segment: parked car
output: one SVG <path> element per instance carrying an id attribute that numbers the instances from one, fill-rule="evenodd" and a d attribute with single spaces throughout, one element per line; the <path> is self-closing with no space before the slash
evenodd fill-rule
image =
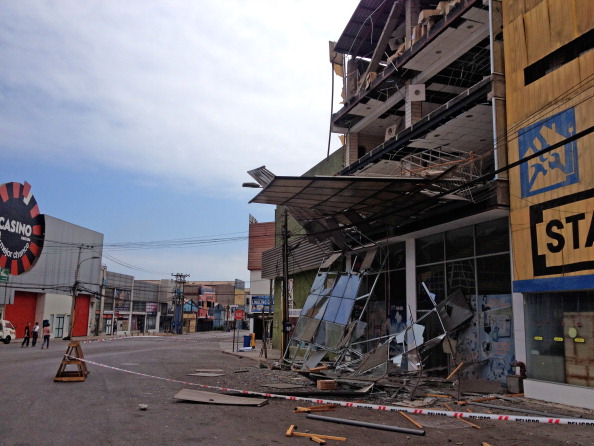
<path id="1" fill-rule="evenodd" d="M 16 332 L 15 328 L 10 321 L 6 320 L 0 320 L 0 341 L 4 342 L 5 344 L 9 344 L 11 340 L 16 338 Z"/>

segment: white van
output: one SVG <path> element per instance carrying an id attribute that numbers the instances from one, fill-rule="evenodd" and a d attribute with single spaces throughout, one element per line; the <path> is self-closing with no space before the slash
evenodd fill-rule
<path id="1" fill-rule="evenodd" d="M 5 344 L 9 344 L 12 339 L 16 339 L 16 331 L 14 327 L 10 321 L 6 320 L 0 320 L 0 341 L 4 342 Z"/>

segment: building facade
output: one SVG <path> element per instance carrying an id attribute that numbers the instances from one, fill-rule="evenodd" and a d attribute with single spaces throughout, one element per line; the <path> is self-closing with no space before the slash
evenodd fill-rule
<path id="1" fill-rule="evenodd" d="M 0 268 L 6 272 L 0 291 L 0 312 L 3 318 L 10 320 L 16 328 L 17 336 L 21 337 L 26 323 L 49 321 L 53 337 L 85 336 L 94 332 L 96 320 L 94 312 L 99 300 L 103 234 L 40 213 L 29 184 L 7 183 L 0 187 L 0 230 L 2 249 Z M 21 242 L 21 247 L 14 248 Z"/>
<path id="2" fill-rule="evenodd" d="M 526 364 L 528 378 L 524 383 L 526 395 L 562 403 L 570 402 L 594 409 L 594 190 L 593 149 L 594 101 L 592 92 L 594 84 L 594 6 L 592 2 L 575 0 L 519 1 L 503 0 L 507 112 L 510 165 L 516 165 L 510 172 L 511 229 L 513 244 L 514 307 L 519 321 L 516 349 Z"/>
<path id="3" fill-rule="evenodd" d="M 248 298 L 249 305 L 247 311 L 249 318 L 249 329 L 251 333 L 255 333 L 256 339 L 263 339 L 265 331 L 267 340 L 271 335 L 271 324 L 274 311 L 274 303 L 272 297 L 272 290 L 273 284 L 272 280 L 262 277 L 262 253 L 267 250 L 273 248 L 275 244 L 275 222 L 270 222 L 260 223 L 250 216 L 249 229 L 248 252 L 248 269 L 250 272 L 250 288 Z"/>
<path id="4" fill-rule="evenodd" d="M 284 206 L 299 226 L 291 230 L 287 260 L 291 287 L 287 297 L 294 314 L 311 319 L 306 327 L 291 319 L 291 356 L 300 342 L 313 345 L 303 358 L 322 348 L 336 355 L 340 340 L 354 335 L 348 329 L 357 320 L 365 338 L 386 341 L 399 328 L 422 323 L 423 340 L 442 339 L 442 326 L 425 318 L 435 313 L 435 308 L 455 293 L 462 293 L 472 313 L 463 326 L 447 332 L 447 340 L 417 361 L 410 358 L 407 364 L 447 373 L 464 361 L 461 377 L 501 381 L 514 373 L 515 354 L 507 171 L 498 169 L 507 161 L 502 3 L 477 1 L 385 1 L 361 0 L 338 40 L 330 43 L 330 61 L 343 83 L 342 107 L 332 116 L 332 130 L 341 135 L 345 146 L 326 160 L 325 168 L 294 177 L 277 177 L 260 169 L 251 174 L 264 188 L 251 202 Z M 307 307 L 318 279 L 334 294 L 337 282 L 346 281 L 345 274 L 356 279 L 359 294 L 348 294 L 354 303 L 343 304 L 348 295 L 327 302 L 321 293 L 313 307 Z M 280 279 L 284 256 L 279 241 L 276 247 L 263 255 L 265 276 Z M 316 250 L 322 254 L 315 267 L 306 262 Z M 332 158 L 343 162 L 337 169 L 330 168 Z M 371 352 L 371 343 L 357 347 L 364 352 Z M 276 271 L 266 270 L 266 265 L 276 265 Z M 277 285 L 274 297 L 283 295 Z M 363 310 L 355 302 L 366 301 Z"/>

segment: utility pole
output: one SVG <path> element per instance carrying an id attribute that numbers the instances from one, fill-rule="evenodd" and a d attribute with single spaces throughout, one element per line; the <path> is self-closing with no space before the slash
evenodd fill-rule
<path id="1" fill-rule="evenodd" d="M 72 296 L 71 311 L 69 323 L 69 327 L 68 336 L 63 338 L 64 340 L 68 340 L 72 339 L 72 335 L 74 322 L 76 311 L 75 304 L 76 306 L 76 299 L 78 291 L 78 279 L 79 275 L 80 267 L 82 263 L 88 260 L 98 259 L 101 257 L 95 256 L 85 259 L 81 261 L 81 256 L 82 250 L 85 246 L 81 245 L 78 249 L 79 249 L 76 267 L 74 281 L 72 288 Z"/>
<path id="2" fill-rule="evenodd" d="M 170 274 L 175 277 L 175 281 L 176 285 L 175 291 L 174 302 L 176 306 L 174 321 L 175 321 L 176 329 L 177 334 L 183 334 L 183 307 L 184 303 L 183 290 L 183 286 L 186 282 L 186 278 L 190 276 L 190 274 L 174 273 Z"/>
<path id="3" fill-rule="evenodd" d="M 281 352 L 284 358 L 285 351 L 288 346 L 289 315 L 288 296 L 289 296 L 288 289 L 288 256 L 289 252 L 288 241 L 289 237 L 288 228 L 288 220 L 287 209 L 285 208 L 283 212 L 282 239 L 283 238 L 282 254 L 283 260 L 283 279 L 282 308 L 281 314 L 282 320 Z"/>

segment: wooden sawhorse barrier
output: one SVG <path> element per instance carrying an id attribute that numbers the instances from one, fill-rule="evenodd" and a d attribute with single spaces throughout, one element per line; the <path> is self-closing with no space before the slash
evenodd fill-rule
<path id="1" fill-rule="evenodd" d="M 63 358 L 60 366 L 54 379 L 54 381 L 68 382 L 79 381 L 84 381 L 90 372 L 87 369 L 82 350 L 79 341 L 73 341 L 68 344 L 67 350 Z M 69 366 L 76 366 L 76 370 L 65 370 Z"/>

